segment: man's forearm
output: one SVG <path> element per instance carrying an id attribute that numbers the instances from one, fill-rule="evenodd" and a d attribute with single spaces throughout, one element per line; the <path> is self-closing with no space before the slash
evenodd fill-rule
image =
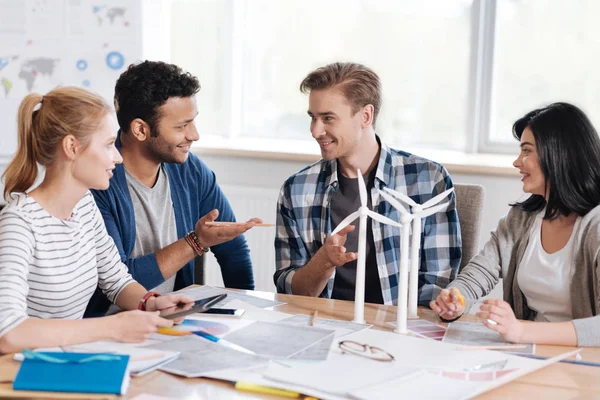
<path id="1" fill-rule="evenodd" d="M 322 252 L 318 251 L 304 267 L 297 269 L 292 279 L 292 294 L 317 297 L 321 294 L 332 274 L 335 268 L 331 263 L 326 262 Z"/>
<path id="2" fill-rule="evenodd" d="M 183 238 L 155 252 L 156 260 L 160 270 L 165 280 L 168 279 L 175 274 L 195 257 L 195 253 L 185 240 Z"/>

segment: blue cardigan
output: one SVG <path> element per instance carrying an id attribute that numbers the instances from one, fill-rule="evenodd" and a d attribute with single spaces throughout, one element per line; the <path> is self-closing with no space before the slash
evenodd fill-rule
<path id="1" fill-rule="evenodd" d="M 196 155 L 191 153 L 184 164 L 163 163 L 168 176 L 176 223 L 178 238 L 182 238 L 189 232 L 193 230 L 197 220 L 215 208 L 219 210 L 219 221 L 235 221 L 235 216 L 229 203 L 217 183 L 215 175 Z M 155 287 L 165 281 L 153 253 L 135 258 L 130 257 L 135 244 L 136 226 L 133 206 L 126 180 L 124 164 L 118 164 L 115 169 L 108 190 L 91 190 L 104 220 L 109 235 L 113 238 L 122 260 L 127 266 L 134 279 L 148 289 Z M 224 283 L 226 287 L 254 290 L 254 281 L 249 249 L 243 235 L 230 241 L 211 248 L 220 266 Z M 86 310 L 85 317 L 92 317 L 104 315 L 110 305 L 108 299 L 97 289 Z M 192 260 L 177 272 L 174 289 L 178 290 L 194 283 L 194 265 Z M 117 138 L 116 149 L 121 150 L 120 138 Z"/>

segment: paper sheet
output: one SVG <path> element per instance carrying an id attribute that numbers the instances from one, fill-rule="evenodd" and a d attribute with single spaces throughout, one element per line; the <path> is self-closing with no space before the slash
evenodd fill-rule
<path id="1" fill-rule="evenodd" d="M 337 320 L 318 317 L 317 316 L 314 327 L 324 329 L 334 330 L 336 338 L 344 336 L 352 333 L 361 331 L 369 328 L 373 325 L 362 324 L 341 320 Z M 291 316 L 279 322 L 286 324 L 302 326 L 309 326 L 313 316 L 299 314 L 297 315 Z"/>
<path id="2" fill-rule="evenodd" d="M 509 346 L 515 344 L 504 341 L 500 335 L 496 332 L 491 330 L 481 323 L 475 322 L 452 322 L 448 327 L 443 342 L 448 343 L 466 346 Z M 527 344 L 525 348 L 519 349 L 512 349 L 500 350 L 504 352 L 519 354 L 535 354 L 535 344 Z"/>
<path id="3" fill-rule="evenodd" d="M 286 358 L 294 356 L 330 336 L 333 337 L 335 331 L 311 327 L 306 327 L 258 321 L 250 325 L 234 332 L 226 336 L 226 340 L 241 346 L 263 356 L 271 358 Z"/>
<path id="4" fill-rule="evenodd" d="M 209 286 L 201 286 L 199 287 L 194 287 L 181 290 L 176 293 L 179 294 L 183 294 L 188 296 L 195 300 L 204 298 L 220 294 L 226 293 L 227 297 L 222 304 L 218 304 L 215 308 L 230 308 L 225 305 L 232 300 L 240 300 L 258 307 L 263 308 L 272 307 L 277 305 L 286 304 L 281 302 L 275 302 L 270 300 L 255 296 L 248 295 L 241 293 L 225 289 L 211 287 Z"/>
<path id="5" fill-rule="evenodd" d="M 257 306 L 238 299 L 234 299 L 226 303 L 222 308 L 244 309 L 245 312 L 240 319 L 247 320 L 259 321 L 268 322 L 277 322 L 282 320 L 293 316 L 293 314 L 284 313 L 279 311 L 267 310 Z"/>
<path id="6" fill-rule="evenodd" d="M 399 377 L 407 376 L 415 372 L 414 368 L 398 366 L 392 363 L 374 361 L 365 358 L 357 357 L 349 358 L 340 357 L 328 361 L 310 365 L 300 366 L 286 369 L 282 368 L 275 371 L 270 371 L 265 374 L 266 378 L 278 381 L 312 388 L 321 391 L 338 395 L 346 395 L 363 388 L 389 381 Z"/>
<path id="7" fill-rule="evenodd" d="M 268 359 L 236 351 L 224 346 L 200 338 L 196 336 L 186 336 L 172 340 L 147 346 L 144 348 L 156 350 L 181 352 L 179 358 L 168 364 L 160 368 L 161 370 L 186 377 L 199 377 L 211 372 L 219 371 L 228 369 L 247 368 L 268 363 Z"/>
<path id="8" fill-rule="evenodd" d="M 124 343 L 109 341 L 98 341 L 83 344 L 67 346 L 62 347 L 65 351 L 99 353 L 105 353 L 126 354 L 130 356 L 129 366 L 128 367 L 132 376 L 141 376 L 158 368 L 167 363 L 171 362 L 179 356 L 179 352 L 165 351 L 155 351 Z"/>

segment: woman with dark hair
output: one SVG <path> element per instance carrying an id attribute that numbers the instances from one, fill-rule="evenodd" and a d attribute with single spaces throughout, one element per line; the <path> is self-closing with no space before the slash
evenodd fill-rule
<path id="1" fill-rule="evenodd" d="M 528 113 L 513 124 L 513 134 L 520 142 L 520 154 L 513 164 L 521 172 L 524 192 L 532 194 L 527 200 L 513 204 L 507 215 L 500 220 L 498 226 L 481 252 L 466 265 L 457 278 L 429 306 L 445 320 L 455 320 L 464 313 L 466 307 L 459 302 L 459 296 L 463 293 L 469 307 L 477 299 L 488 294 L 503 277 L 504 300 L 490 299 L 484 301 L 478 316 L 483 318 L 483 324 L 511 342 L 577 346 L 600 346 L 600 317 L 596 317 L 600 305 L 597 296 L 600 290 L 596 277 L 600 250 L 600 138 L 586 115 L 575 106 L 565 103 L 555 103 Z"/>

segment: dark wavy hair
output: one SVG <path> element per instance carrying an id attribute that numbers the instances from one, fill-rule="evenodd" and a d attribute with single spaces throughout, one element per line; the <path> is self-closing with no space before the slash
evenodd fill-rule
<path id="1" fill-rule="evenodd" d="M 574 105 L 560 102 L 532 111 L 516 121 L 513 126 L 513 136 L 520 141 L 524 128 L 529 127 L 535 138 L 539 164 L 545 179 L 546 189 L 549 194 L 547 202 L 542 195 L 532 195 L 526 201 L 510 204 L 531 212 L 537 212 L 546 207 L 544 218 L 552 220 L 562 215 L 566 216 L 573 212 L 583 216 L 600 204 L 600 139 L 594 127 L 584 112 Z"/>
<path id="2" fill-rule="evenodd" d="M 161 117 L 160 108 L 170 97 L 191 97 L 200 91 L 200 84 L 197 78 L 175 65 L 157 61 L 145 61 L 138 64 L 131 64 L 126 71 L 121 74 L 116 83 L 114 101 L 118 122 L 122 132 L 127 133 L 133 120 L 139 118 L 146 122 L 150 126 L 152 135 L 157 136 L 156 127 Z"/>

